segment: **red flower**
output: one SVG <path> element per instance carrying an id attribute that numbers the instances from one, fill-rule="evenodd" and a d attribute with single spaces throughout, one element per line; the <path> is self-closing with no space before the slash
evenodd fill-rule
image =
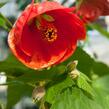
<path id="1" fill-rule="evenodd" d="M 87 21 L 92 21 L 96 20 L 99 16 L 109 15 L 109 0 L 82 0 L 82 1 L 79 6 L 79 11 L 78 11 L 81 16 L 82 14 L 83 18 L 84 19 Z"/>
<path id="2" fill-rule="evenodd" d="M 15 55 L 22 63 L 31 68 L 36 69 L 46 68 L 46 67 L 62 62 L 70 56 L 75 50 L 77 44 L 77 40 L 80 39 L 85 39 L 85 30 L 83 22 L 74 14 L 68 12 L 67 7 L 66 9 L 62 6 L 60 5 L 56 2 L 43 2 L 39 4 L 33 4 L 33 3 L 27 7 L 18 19 L 9 34 L 8 41 L 10 47 L 12 51 Z"/>

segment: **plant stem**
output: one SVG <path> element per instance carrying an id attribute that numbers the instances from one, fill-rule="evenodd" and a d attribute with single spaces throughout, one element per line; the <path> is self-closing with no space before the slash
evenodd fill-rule
<path id="1" fill-rule="evenodd" d="M 12 28 L 13 25 L 12 24 L 4 15 L 0 13 L 0 16 L 5 20 L 8 25 Z"/>
<path id="2" fill-rule="evenodd" d="M 40 105 L 39 109 L 45 109 L 45 104 L 44 106 L 45 101 L 43 97 L 40 102 L 41 102 Z"/>
<path id="3" fill-rule="evenodd" d="M 11 30 L 6 26 L 1 27 L 6 30 L 8 32 Z"/>

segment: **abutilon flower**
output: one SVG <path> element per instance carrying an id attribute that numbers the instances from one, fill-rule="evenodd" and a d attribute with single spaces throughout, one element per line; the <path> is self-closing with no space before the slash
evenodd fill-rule
<path id="1" fill-rule="evenodd" d="M 21 15 L 17 20 L 15 24 L 9 34 L 8 41 L 10 47 L 15 56 L 25 65 L 33 69 L 40 69 L 48 67 L 55 64 L 61 63 L 74 53 L 77 44 L 77 40 L 84 39 L 85 39 L 86 34 L 84 24 L 78 17 L 76 14 L 71 13 L 68 11 L 69 9 L 64 7 L 56 2 L 52 2 L 48 1 L 40 3 L 32 3 L 35 1 L 33 0 L 33 2 L 23 11 Z"/>
<path id="2" fill-rule="evenodd" d="M 96 20 L 99 16 L 104 16 L 109 15 L 109 0 L 80 0 L 80 3 L 78 7 L 78 11 L 79 15 L 81 15 L 82 16 L 84 20 L 88 21 L 92 21 Z"/>

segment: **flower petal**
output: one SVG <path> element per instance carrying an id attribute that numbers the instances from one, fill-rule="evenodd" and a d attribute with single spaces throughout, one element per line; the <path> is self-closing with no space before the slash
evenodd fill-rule
<path id="1" fill-rule="evenodd" d="M 62 6 L 55 2 L 44 2 L 40 4 L 32 4 L 28 7 L 26 9 L 21 15 L 16 22 L 15 25 L 9 34 L 8 41 L 10 47 L 12 51 L 19 60 L 24 64 L 30 68 L 35 69 L 39 69 L 43 68 L 48 67 L 57 63 L 63 62 L 66 59 L 75 51 L 77 40 L 86 38 L 85 37 L 85 30 L 83 22 L 74 14 L 69 12 L 69 11 L 66 7 L 66 9 Z M 35 21 L 37 17 L 43 15 L 41 14 L 46 14 L 54 18 L 53 22 L 49 22 L 44 19 L 43 20 L 41 23 L 41 26 L 43 27 L 47 27 L 47 25 L 53 25 L 56 30 L 57 30 L 56 35 L 57 35 L 56 40 L 55 40 L 52 42 L 50 42 L 44 39 L 45 36 L 41 33 L 43 33 L 43 28 L 39 28 L 38 29 Z"/>

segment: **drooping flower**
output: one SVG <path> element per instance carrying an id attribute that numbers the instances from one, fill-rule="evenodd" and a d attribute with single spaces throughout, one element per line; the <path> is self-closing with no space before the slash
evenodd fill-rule
<path id="1" fill-rule="evenodd" d="M 10 47 L 15 56 L 19 59 L 22 63 L 30 68 L 34 69 L 38 69 L 45 68 L 50 66 L 64 61 L 65 60 L 74 53 L 77 44 L 77 40 L 81 39 L 85 39 L 85 31 L 84 24 L 75 14 L 69 13 L 67 9 L 56 2 L 51 2 L 48 1 L 44 2 L 35 4 L 33 3 L 28 6 L 17 20 L 15 24 L 9 34 L 8 41 Z"/>
<path id="2" fill-rule="evenodd" d="M 82 16 L 84 20 L 89 21 L 94 21 L 100 16 L 104 16 L 109 15 L 109 0 L 79 0 L 80 2 L 80 3 L 78 7 L 78 11 L 79 15 L 81 15 Z"/>

